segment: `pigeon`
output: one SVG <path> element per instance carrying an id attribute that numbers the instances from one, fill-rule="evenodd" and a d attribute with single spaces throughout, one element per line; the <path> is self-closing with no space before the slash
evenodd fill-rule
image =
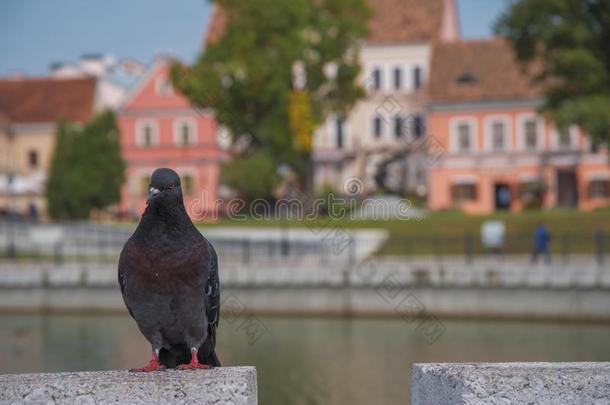
<path id="1" fill-rule="evenodd" d="M 221 366 L 215 351 L 216 331 L 219 324 L 220 290 L 217 255 L 211 243 L 203 237 L 190 220 L 183 202 L 180 179 L 176 172 L 167 168 L 159 168 L 152 174 L 148 192 L 147 205 L 137 228 L 125 244 L 119 258 L 118 279 L 123 298 L 129 313 L 135 320 L 141 332 L 152 346 L 152 357 L 147 366 L 130 371 L 150 372 L 167 368 L 192 369 L 205 369 Z"/>

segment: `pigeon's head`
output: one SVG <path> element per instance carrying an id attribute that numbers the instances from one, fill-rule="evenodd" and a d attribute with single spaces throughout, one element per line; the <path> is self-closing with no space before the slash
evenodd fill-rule
<path id="1" fill-rule="evenodd" d="M 147 205 L 166 206 L 183 203 L 180 178 L 174 170 L 167 168 L 159 168 L 154 171 L 151 177 L 148 194 Z"/>

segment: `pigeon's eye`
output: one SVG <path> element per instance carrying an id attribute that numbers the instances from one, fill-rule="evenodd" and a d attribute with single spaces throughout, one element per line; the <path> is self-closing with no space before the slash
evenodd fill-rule
<path id="1" fill-rule="evenodd" d="M 174 189 L 175 188 L 175 184 L 174 183 L 170 183 L 172 184 L 169 184 L 168 188 L 170 189 Z"/>

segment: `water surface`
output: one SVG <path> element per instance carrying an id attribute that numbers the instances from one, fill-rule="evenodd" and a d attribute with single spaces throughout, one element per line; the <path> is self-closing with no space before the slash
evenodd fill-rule
<path id="1" fill-rule="evenodd" d="M 447 332 L 433 344 L 428 344 L 416 326 L 399 319 L 376 319 L 256 318 L 256 333 L 238 318 L 221 324 L 218 339 L 219 355 L 224 365 L 254 365 L 258 368 L 259 403 L 266 405 L 303 404 L 409 404 L 409 366 L 415 362 L 536 361 L 610 361 L 610 324 L 548 323 L 477 321 L 443 321 Z M 0 315 L 0 373 L 7 373 L 128 368 L 145 365 L 149 356 L 149 347 L 130 317 L 117 315 Z"/>

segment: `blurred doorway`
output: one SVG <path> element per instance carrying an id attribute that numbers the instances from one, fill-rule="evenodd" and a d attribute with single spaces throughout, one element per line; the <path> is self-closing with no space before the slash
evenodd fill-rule
<path id="1" fill-rule="evenodd" d="M 497 183 L 494 185 L 495 205 L 495 210 L 508 210 L 510 207 L 511 198 L 509 185 L 505 183 Z"/>
<path id="2" fill-rule="evenodd" d="M 578 202 L 577 176 L 575 170 L 571 169 L 562 169 L 557 171 L 557 205 L 561 207 L 576 207 Z"/>

